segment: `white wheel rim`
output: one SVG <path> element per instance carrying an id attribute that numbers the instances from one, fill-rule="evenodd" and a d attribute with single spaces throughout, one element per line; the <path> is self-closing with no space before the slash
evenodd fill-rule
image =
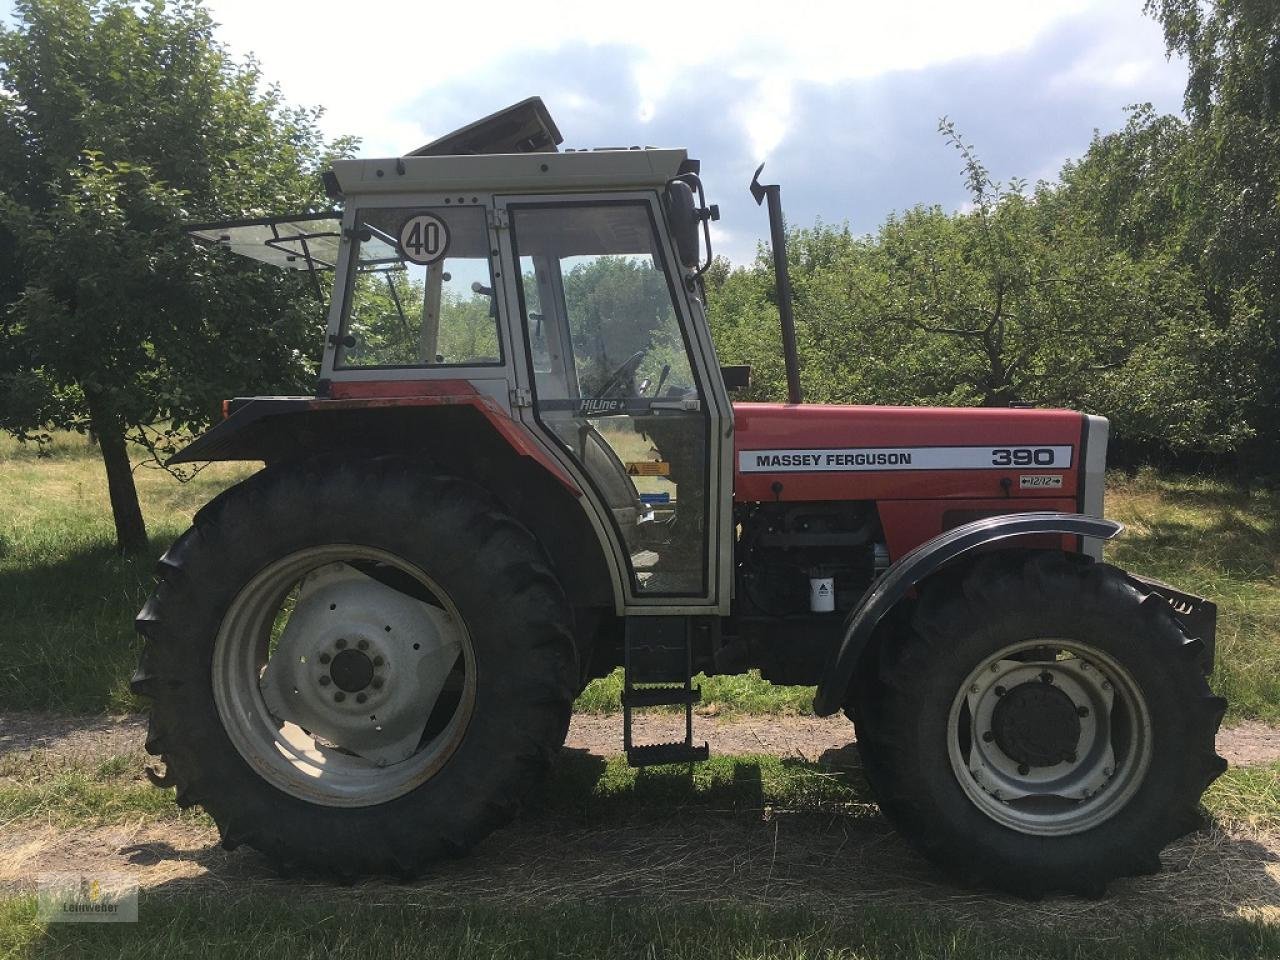
<path id="1" fill-rule="evenodd" d="M 947 750 L 954 774 L 967 797 L 989 818 L 1020 833 L 1049 836 L 1082 833 L 1110 819 L 1130 800 L 1143 781 L 1151 759 L 1153 734 L 1146 702 L 1129 672 L 1110 656 L 1093 647 L 1070 640 L 1045 638 L 1014 643 L 986 659 L 969 674 L 952 703 L 947 725 Z M 1031 757 L 1025 744 L 1037 744 L 1035 729 L 1020 743 L 1020 734 L 1028 728 L 997 713 L 1004 697 L 1026 704 L 1042 703 L 1039 715 L 1052 714 L 1055 722 L 1051 752 Z M 1015 708 L 1034 720 L 1035 708 L 1020 706 Z M 1070 710 L 1076 718 L 1074 727 L 1062 719 Z"/>
<path id="2" fill-rule="evenodd" d="M 473 648 L 463 619 L 445 591 L 420 569 L 385 551 L 358 545 L 336 544 L 303 550 L 272 563 L 244 586 L 228 608 L 215 641 L 212 662 L 212 692 L 222 724 L 237 751 L 264 780 L 289 795 L 323 806 L 358 807 L 385 803 L 414 789 L 437 773 L 461 742 L 474 707 L 476 674 Z M 332 623 L 311 622 L 290 644 L 284 661 L 270 654 L 273 627 L 287 597 L 304 578 L 320 577 L 348 564 L 384 563 L 419 583 L 439 604 L 425 604 L 371 580 L 361 603 L 348 602 L 363 595 L 357 577 L 339 577 L 319 584 L 308 598 L 313 603 L 323 590 L 336 590 Z M 342 689 L 334 652 L 358 649 L 372 671 L 368 683 L 359 689 Z M 388 752 L 369 738 L 382 730 L 397 731 L 408 747 Z M 436 656 L 409 663 L 408 648 L 425 646 L 413 630 L 434 638 Z M 445 713 L 456 692 L 458 700 L 446 720 L 431 714 L 436 705 Z M 436 704 L 446 679 L 454 684 L 447 702 Z M 419 741 L 413 732 L 426 726 L 430 716 L 433 731 Z M 449 677 L 432 676 L 452 659 Z M 282 662 L 283 682 L 269 675 Z M 301 725 L 297 720 L 324 731 L 322 738 Z M 386 633 L 369 625 L 387 619 Z M 280 637 L 289 638 L 288 624 Z"/>

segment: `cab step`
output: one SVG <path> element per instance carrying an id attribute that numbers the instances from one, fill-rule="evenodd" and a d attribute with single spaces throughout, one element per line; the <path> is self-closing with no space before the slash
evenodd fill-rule
<path id="1" fill-rule="evenodd" d="M 694 705 L 701 701 L 701 687 L 669 686 L 649 687 L 624 689 L 622 696 L 624 706 L 638 708 L 668 705 Z"/>
<path id="2" fill-rule="evenodd" d="M 632 746 L 627 753 L 629 766 L 642 767 L 669 764 L 676 764 L 705 761 L 709 756 L 709 747 L 705 743 L 699 746 L 677 741 L 669 743 Z"/>
<path id="3" fill-rule="evenodd" d="M 708 744 L 694 745 L 692 729 L 693 705 L 701 701 L 701 689 L 692 685 L 692 627 L 687 617 L 630 617 L 626 623 L 624 661 L 624 687 L 622 692 L 624 749 L 631 767 L 695 762 L 708 759 Z M 633 710 L 662 706 L 684 706 L 685 738 L 683 742 L 655 744 L 633 744 Z"/>

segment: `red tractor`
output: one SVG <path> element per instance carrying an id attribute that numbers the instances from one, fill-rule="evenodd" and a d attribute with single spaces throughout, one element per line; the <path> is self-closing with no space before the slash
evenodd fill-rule
<path id="1" fill-rule="evenodd" d="M 564 740 L 575 698 L 589 680 L 624 666 L 624 747 L 632 765 L 686 763 L 708 755 L 692 738 L 693 675 L 758 671 L 776 684 L 816 684 L 815 713 L 851 717 L 868 779 L 886 816 L 931 859 L 959 875 L 1028 896 L 1057 889 L 1097 895 L 1111 878 L 1159 870 L 1161 848 L 1197 825 L 1200 795 L 1225 766 L 1214 745 L 1225 702 L 1211 693 L 1214 605 L 1101 562 L 1102 543 L 1123 529 L 1102 516 L 1107 420 L 1062 410 L 885 408 L 801 404 L 778 188 L 751 184 L 770 212 L 790 403 L 730 403 L 750 371 L 719 366 L 704 312 L 700 275 L 710 260 L 710 220 L 695 162 L 678 149 L 556 150 L 561 136 L 536 97 L 399 158 L 338 161 L 325 180 L 342 213 L 193 226 L 195 238 L 278 266 L 334 275 L 322 371 L 315 397 L 251 397 L 228 402 L 225 418 L 175 459 L 265 461 L 265 468 L 212 500 L 159 562 L 159 584 L 136 621 L 146 643 L 132 688 L 153 701 L 147 750 L 162 757 L 180 805 L 201 804 L 217 822 L 225 845 L 250 844 L 277 862 L 339 875 L 414 875 L 434 859 L 462 852 L 511 819 Z M 631 741 L 632 711 L 664 704 L 685 707 L 685 742 L 641 746 Z"/>

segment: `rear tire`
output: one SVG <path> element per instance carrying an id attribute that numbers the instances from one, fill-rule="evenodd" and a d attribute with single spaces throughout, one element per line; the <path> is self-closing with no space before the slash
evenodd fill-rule
<path id="1" fill-rule="evenodd" d="M 988 557 L 925 585 L 902 635 L 884 638 L 874 670 L 862 674 L 849 705 L 868 779 L 885 815 L 921 852 L 957 877 L 1031 898 L 1059 890 L 1097 897 L 1113 878 L 1157 872 L 1163 847 L 1200 824 L 1199 797 L 1227 765 L 1214 748 L 1226 701 L 1212 694 L 1199 667 L 1200 644 L 1187 637 L 1167 605 L 1113 567 L 1062 553 L 1021 551 Z"/>
<path id="2" fill-rule="evenodd" d="M 269 468 L 222 494 L 198 513 L 194 524 L 158 562 L 159 585 L 137 618 L 138 631 L 147 639 L 132 689 L 152 699 L 147 751 L 164 759 L 164 785 L 174 785 L 180 806 L 202 805 L 217 822 L 225 846 L 252 845 L 282 869 L 307 868 L 347 879 L 366 874 L 415 875 L 436 858 L 458 855 L 512 818 L 566 736 L 578 671 L 569 606 L 540 546 L 527 529 L 505 514 L 482 490 L 454 478 L 430 474 L 404 459 L 389 457 L 362 461 L 322 460 Z M 465 624 L 466 668 L 475 674 L 454 740 L 413 777 L 392 783 L 388 799 L 368 805 L 337 792 L 309 798 L 287 781 L 263 773 L 262 755 L 246 757 L 247 731 L 228 727 L 225 691 L 215 696 L 220 644 L 228 643 L 224 621 L 256 580 L 284 559 L 346 548 L 392 557 L 407 570 L 423 572 Z M 248 704 L 263 684 L 250 682 L 239 693 Z M 325 695 L 340 683 L 323 678 Z M 266 651 L 267 637 L 249 638 Z M 316 791 L 324 794 L 322 765 Z"/>

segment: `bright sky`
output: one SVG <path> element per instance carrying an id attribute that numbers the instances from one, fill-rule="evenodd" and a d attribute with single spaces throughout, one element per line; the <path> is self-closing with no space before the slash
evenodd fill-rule
<path id="1" fill-rule="evenodd" d="M 1110 132 L 1123 124 L 1125 105 L 1151 100 L 1160 110 L 1179 110 L 1185 69 L 1165 60 L 1159 27 L 1141 14 L 1142 0 L 915 0 L 769 3 L 717 0 L 676 5 L 585 2 L 450 4 L 405 0 L 360 4 L 330 0 L 208 0 L 223 39 L 238 55 L 252 53 L 292 102 L 326 107 L 325 131 L 360 135 L 363 155 L 396 155 L 532 93 L 544 97 L 569 146 L 632 145 L 684 146 L 701 159 L 708 192 L 725 213 L 716 237 L 719 250 L 739 262 L 750 259 L 768 224 L 745 190 L 753 168 L 767 159 L 766 181 L 780 182 L 791 222 L 848 221 L 858 230 L 872 229 L 888 213 L 920 201 L 959 207 L 965 198 L 957 159 L 935 131 L 940 115 L 949 115 L 997 177 L 1052 178 L 1066 159 L 1082 154 L 1094 129 Z"/>

